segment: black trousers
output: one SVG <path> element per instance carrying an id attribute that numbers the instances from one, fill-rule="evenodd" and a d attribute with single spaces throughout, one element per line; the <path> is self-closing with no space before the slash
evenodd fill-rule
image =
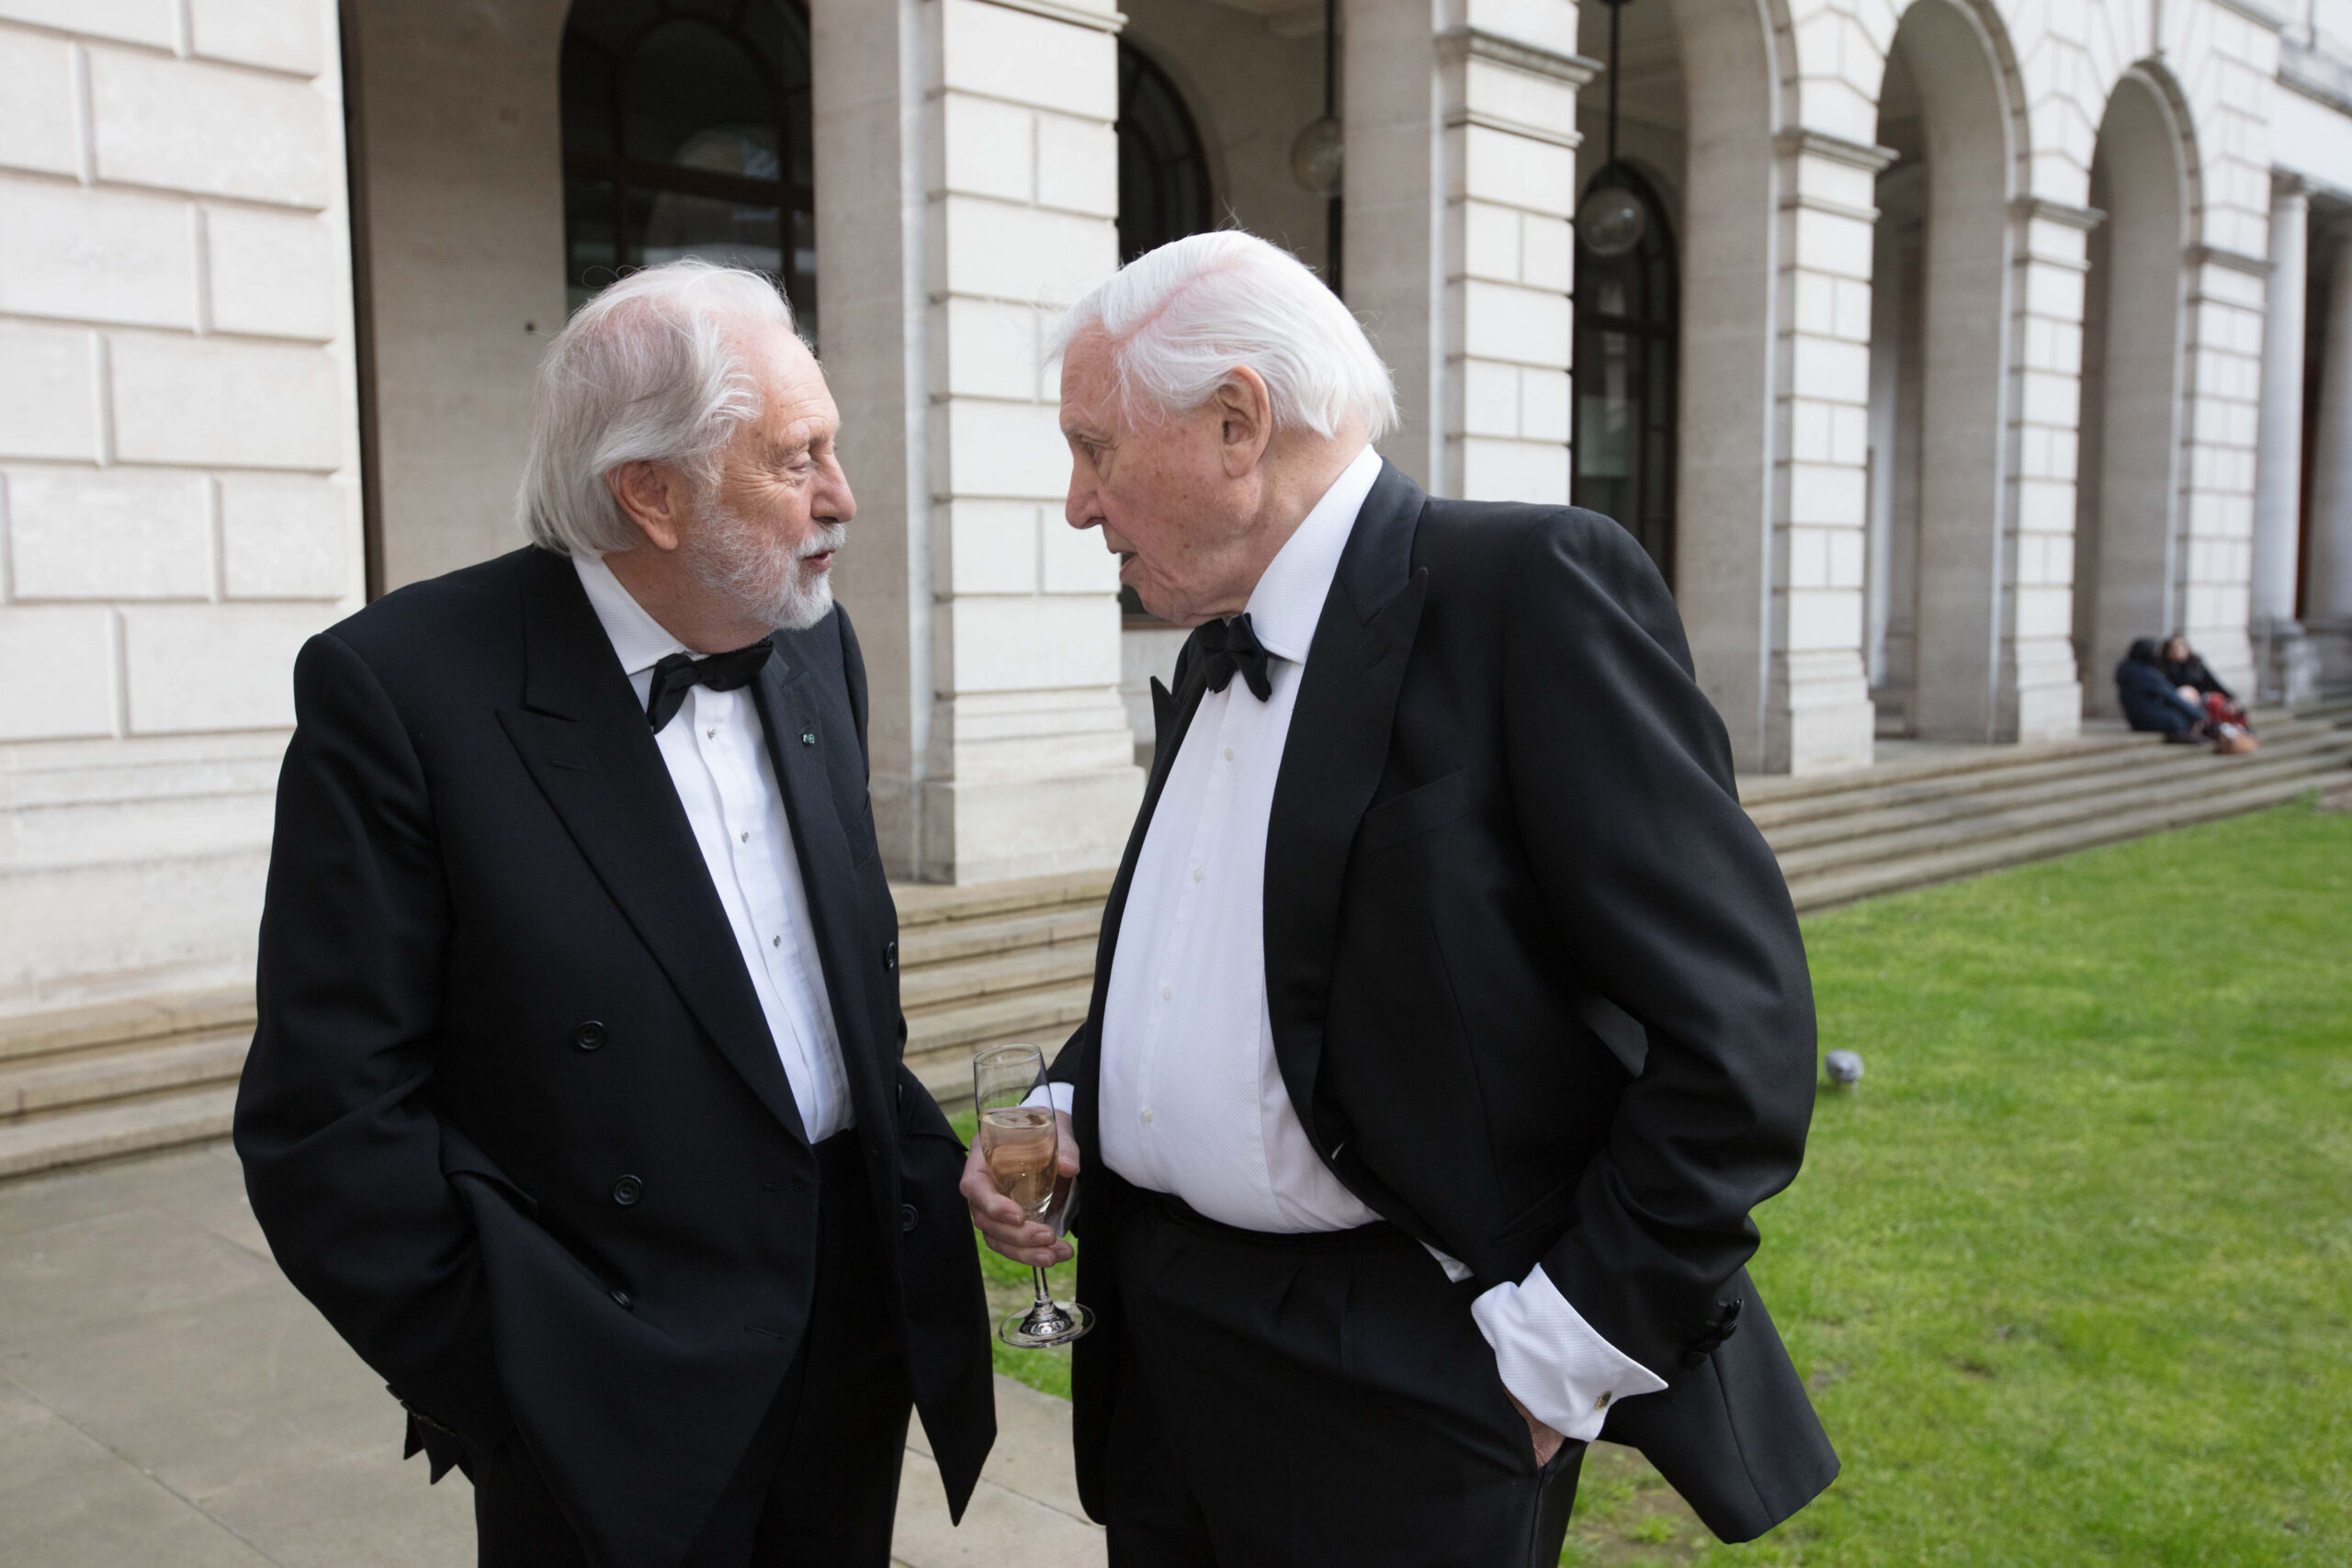
<path id="1" fill-rule="evenodd" d="M 887 1568 L 912 1393 L 909 1374 L 890 1327 L 876 1229 L 854 1131 L 828 1139 L 817 1151 L 822 1186 L 818 1263 L 810 1323 L 782 1386 L 684 1568 Z M 560 1510 L 518 1434 L 473 1466 L 480 1568 L 588 1568 L 595 1562 Z"/>
<path id="2" fill-rule="evenodd" d="M 1106 1453 L 1106 1509 L 1111 1568 L 1383 1568 L 1555 1566 L 1566 1533 L 1584 1445 L 1571 1442 L 1539 1470 L 1525 1424 L 1512 1406 L 1469 1310 L 1477 1287 L 1450 1282 L 1426 1249 L 1385 1224 L 1339 1234 L 1286 1236 L 1233 1230 L 1148 1193 L 1121 1207 L 1115 1264 L 1125 1344 Z"/>

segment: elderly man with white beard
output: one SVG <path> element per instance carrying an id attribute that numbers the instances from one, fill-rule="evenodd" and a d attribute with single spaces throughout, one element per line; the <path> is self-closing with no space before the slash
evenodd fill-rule
<path id="1" fill-rule="evenodd" d="M 261 940 L 258 1024 L 234 1127 L 254 1211 L 287 1273 L 408 1407 L 410 1448 L 469 1475 L 484 1565 L 885 1566 L 910 1404 L 921 1414 L 959 1514 L 994 1434 L 982 1290 L 956 1188 L 963 1150 L 931 1097 L 901 1064 L 896 921 L 867 805 L 865 671 L 827 573 L 855 512 L 825 380 L 772 284 L 752 272 L 680 262 L 625 277 L 582 308 L 546 353 L 519 509 L 529 547 L 390 595 L 310 642 L 295 668 L 298 728 L 285 760 Z"/>
<path id="2" fill-rule="evenodd" d="M 1112 1568 L 1363 1568 L 1557 1563 L 1586 1442 L 1636 1444 L 1726 1540 L 1760 1535 L 1826 1486 L 1838 1464 L 1744 1266 L 1758 1243 L 1749 1212 L 1795 1176 L 1813 1100 L 1814 1016 L 1801 935 L 1775 859 L 1737 803 L 1725 731 L 1699 689 L 1672 599 L 1641 547 L 1611 520 L 1566 506 L 1464 502 L 1429 496 L 1370 446 L 1396 422 L 1390 377 L 1348 310 L 1293 258 L 1241 232 L 1183 239 L 1140 257 L 1076 306 L 1059 330 L 1070 525 L 1099 530 L 1148 610 L 1193 630 L 1157 701 L 1158 756 L 1102 925 L 1091 1010 L 1051 1071 L 1079 1156 L 1080 1296 L 1098 1315 L 1072 1366 L 1080 1495 L 1108 1529 Z M 974 1163 L 964 1190 L 991 1247 L 1030 1264 L 1069 1250 L 1001 1198 Z"/>

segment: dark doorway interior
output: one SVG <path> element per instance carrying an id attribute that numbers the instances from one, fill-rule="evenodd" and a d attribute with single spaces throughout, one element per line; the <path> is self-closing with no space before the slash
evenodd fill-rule
<path id="1" fill-rule="evenodd" d="M 1679 303 L 1676 261 L 1665 209 L 1653 184 L 1622 162 L 1594 175 L 1593 185 L 1605 178 L 1634 193 L 1647 208 L 1641 240 L 1615 256 L 1596 254 L 1580 239 L 1576 259 L 1572 503 L 1604 513 L 1635 535 L 1670 584 L 1674 580 L 1674 503 Z"/>

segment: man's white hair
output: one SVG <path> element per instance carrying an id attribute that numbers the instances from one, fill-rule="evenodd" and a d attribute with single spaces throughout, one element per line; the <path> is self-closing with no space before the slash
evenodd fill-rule
<path id="1" fill-rule="evenodd" d="M 1269 389 L 1275 426 L 1332 436 L 1353 416 L 1375 441 L 1396 426 L 1397 418 L 1393 378 L 1355 317 L 1324 283 L 1290 254 L 1248 232 L 1227 229 L 1182 238 L 1138 256 L 1077 302 L 1053 329 L 1049 350 L 1057 357 L 1080 335 L 1099 331 L 1109 339 L 1127 414 L 1187 412 L 1206 403 L 1238 367 L 1253 369 Z"/>
<path id="2" fill-rule="evenodd" d="M 716 484 L 720 453 L 741 425 L 763 412 L 763 393 L 744 341 L 763 327 L 794 331 L 792 309 L 769 278 L 757 272 L 686 258 L 636 271 L 607 287 L 581 309 L 549 344 L 537 371 L 529 449 L 516 501 L 518 518 L 535 544 L 557 552 L 587 557 L 634 548 L 642 540 L 604 480 L 607 472 L 632 461 L 657 461 L 675 467 L 705 495 Z"/>

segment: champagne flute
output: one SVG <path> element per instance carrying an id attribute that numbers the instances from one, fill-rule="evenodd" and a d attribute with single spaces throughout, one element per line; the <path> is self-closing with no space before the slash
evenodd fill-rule
<path id="1" fill-rule="evenodd" d="M 978 1145 L 992 1182 L 1031 1218 L 1046 1222 L 1061 1196 L 1058 1218 L 1067 1219 L 1067 1186 L 1059 1181 L 1057 1117 L 1040 1091 L 1045 1082 L 1045 1055 L 1036 1045 L 1014 1044 L 982 1048 L 973 1062 Z M 1040 1348 L 1068 1343 L 1088 1332 L 1094 1316 L 1082 1303 L 1058 1304 L 1051 1299 L 1045 1269 L 1035 1268 L 1035 1303 L 1025 1312 L 1008 1316 L 998 1331 L 1006 1344 L 1022 1348 Z"/>

